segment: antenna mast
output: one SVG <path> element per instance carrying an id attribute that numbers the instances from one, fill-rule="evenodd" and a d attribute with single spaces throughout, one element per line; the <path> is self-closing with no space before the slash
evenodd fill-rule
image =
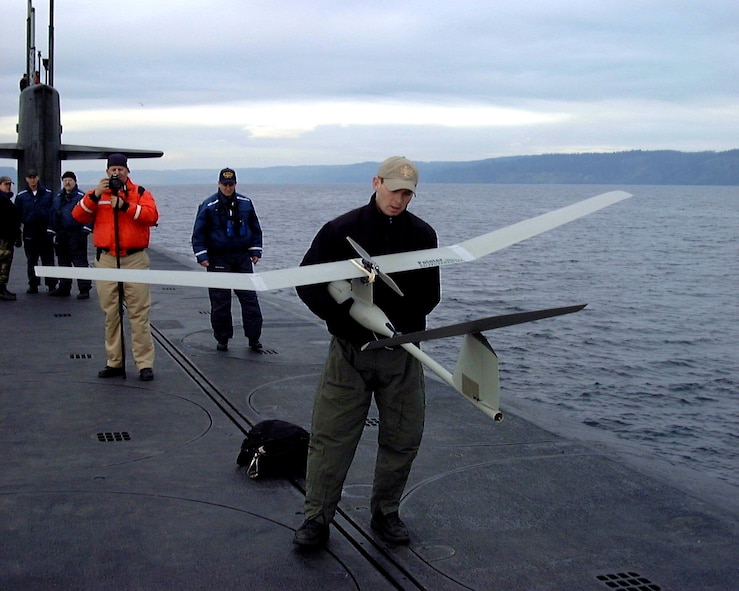
<path id="1" fill-rule="evenodd" d="M 26 73 L 30 84 L 32 82 L 35 71 L 35 10 L 32 5 L 32 0 L 28 0 L 27 21 Z"/>
<path id="2" fill-rule="evenodd" d="M 54 12 L 54 0 L 50 0 L 49 17 L 49 37 L 48 44 L 47 77 L 47 85 L 54 87 Z"/>

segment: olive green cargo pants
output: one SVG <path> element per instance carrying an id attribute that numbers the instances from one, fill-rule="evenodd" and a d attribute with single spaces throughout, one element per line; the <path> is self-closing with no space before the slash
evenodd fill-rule
<path id="1" fill-rule="evenodd" d="M 397 511 L 414 460 L 418 452 L 424 428 L 425 400 L 425 381 L 421 363 L 402 349 L 362 351 L 347 341 L 333 336 L 314 403 L 306 482 L 305 517 L 311 519 L 321 516 L 325 523 L 331 523 L 341 496 L 342 488 L 364 428 L 373 395 L 379 412 L 378 447 L 371 501 L 372 513 L 388 514 Z"/>

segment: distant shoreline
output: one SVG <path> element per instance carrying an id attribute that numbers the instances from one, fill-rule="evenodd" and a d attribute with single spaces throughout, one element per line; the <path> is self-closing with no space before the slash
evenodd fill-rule
<path id="1" fill-rule="evenodd" d="M 552 154 L 504 157 L 462 162 L 445 161 L 419 162 L 422 183 L 483 184 L 558 184 L 635 185 L 730 186 L 739 186 L 739 149 L 720 152 L 683 152 L 667 150 L 649 151 L 638 150 L 608 153 Z M 342 184 L 365 183 L 376 173 L 378 161 L 343 165 L 274 166 L 258 168 L 236 167 L 240 183 L 265 184 Z M 131 159 L 132 176 L 137 183 L 154 185 L 214 184 L 214 171 L 210 169 L 156 170 L 136 170 L 136 160 Z M 92 161 L 85 161 L 83 169 L 70 162 L 63 162 L 63 168 L 76 171 L 80 184 L 94 184 L 99 180 L 104 165 L 95 166 Z M 0 167 L 0 173 L 17 179 L 16 169 L 12 167 Z"/>

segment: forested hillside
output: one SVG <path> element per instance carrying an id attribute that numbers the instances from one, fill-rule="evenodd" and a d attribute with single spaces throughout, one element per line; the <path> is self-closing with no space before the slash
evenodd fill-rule
<path id="1" fill-rule="evenodd" d="M 721 152 L 635 151 L 606 153 L 557 154 L 505 157 L 465 162 L 446 161 L 418 162 L 423 183 L 601 184 L 624 185 L 739 185 L 739 149 Z M 292 183 L 296 184 L 367 183 L 377 171 L 378 162 L 366 162 L 349 165 L 283 166 L 260 168 L 236 167 L 240 183 Z M 133 160 L 133 178 L 142 184 L 157 185 L 215 183 L 217 171 L 206 169 L 162 170 L 137 170 Z M 75 162 L 73 167 L 81 184 L 98 183 L 102 168 L 101 163 L 87 162 Z M 0 173 L 16 178 L 14 169 L 0 167 Z"/>

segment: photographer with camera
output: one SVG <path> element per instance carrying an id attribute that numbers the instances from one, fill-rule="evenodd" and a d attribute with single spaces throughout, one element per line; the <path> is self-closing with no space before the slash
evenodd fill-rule
<path id="1" fill-rule="evenodd" d="M 147 190 L 130 181 L 126 155 L 120 154 L 111 154 L 107 161 L 106 177 L 102 179 L 95 189 L 86 193 L 72 211 L 73 218 L 83 224 L 93 223 L 93 243 L 97 250 L 96 267 L 105 268 L 148 269 L 150 264 L 146 249 L 149 245 L 150 228 L 157 224 L 159 214 L 153 195 Z M 119 283 L 107 281 L 95 281 L 100 305 L 105 315 L 105 346 L 107 358 L 106 366 L 97 375 L 102 378 L 121 376 L 126 378 L 122 319 L 124 302 L 128 311 L 132 342 L 131 347 L 140 380 L 149 381 L 153 379 L 154 346 L 149 321 L 151 302 L 149 285 L 140 283 Z"/>

